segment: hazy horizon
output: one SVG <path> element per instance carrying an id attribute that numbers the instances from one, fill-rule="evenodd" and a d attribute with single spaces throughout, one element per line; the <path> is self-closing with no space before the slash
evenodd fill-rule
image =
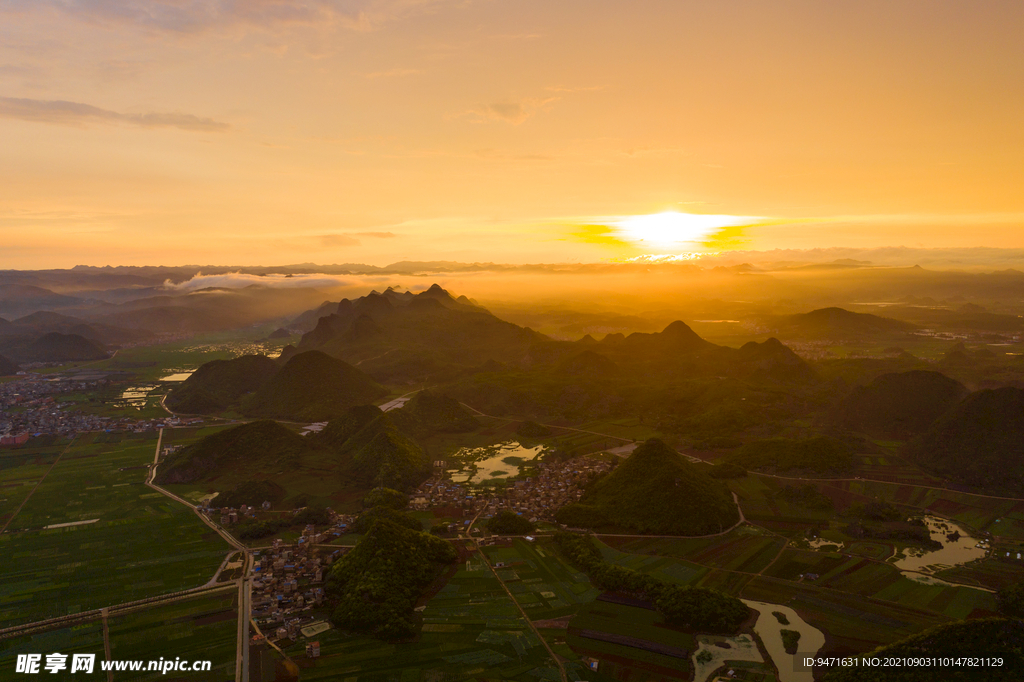
<path id="1" fill-rule="evenodd" d="M 739 3 L 655 2 L 627 8 L 611 2 L 517 3 L 385 0 L 212 3 L 142 0 L 119 3 L 13 1 L 0 5 L 0 151 L 2 267 L 24 269 L 114 264 L 347 262 L 380 265 L 403 260 L 526 263 L 601 262 L 655 255 L 825 248 L 1024 248 L 1024 134 L 1024 60 L 1018 46 L 1024 11 L 1019 3 Z"/>

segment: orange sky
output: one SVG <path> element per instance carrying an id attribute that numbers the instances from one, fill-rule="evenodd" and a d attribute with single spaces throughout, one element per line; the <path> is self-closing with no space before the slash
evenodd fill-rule
<path id="1" fill-rule="evenodd" d="M 354 262 L 381 264 L 404 259 L 515 262 L 596 261 L 656 252 L 849 246 L 1024 246 L 1024 4 L 1016 1 L 721 2 L 569 0 L 4 0 L 0 10 L 0 269 L 115 264 Z M 687 244 L 634 243 L 609 226 L 628 216 L 668 211 L 756 217 L 753 223 Z"/>

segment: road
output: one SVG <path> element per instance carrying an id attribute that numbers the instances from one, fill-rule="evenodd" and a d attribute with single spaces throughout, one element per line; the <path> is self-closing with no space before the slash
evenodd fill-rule
<path id="1" fill-rule="evenodd" d="M 158 468 L 164 430 L 160 428 L 153 464 L 146 481 L 147 486 L 171 499 L 189 507 L 203 523 L 216 532 L 230 545 L 243 556 L 243 575 L 237 582 L 238 593 L 238 628 L 236 652 L 236 682 L 248 682 L 249 674 L 249 624 L 251 620 L 251 596 L 252 582 L 251 571 L 253 559 L 251 552 L 248 548 L 198 510 L 195 505 L 155 484 L 154 482 Z M 220 572 L 227 563 L 227 558 L 211 579 L 207 585 L 215 583 Z"/>

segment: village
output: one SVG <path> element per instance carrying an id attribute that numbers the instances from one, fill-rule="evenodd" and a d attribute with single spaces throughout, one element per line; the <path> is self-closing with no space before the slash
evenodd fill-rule
<path id="1" fill-rule="evenodd" d="M 97 391 L 110 381 L 102 375 L 46 375 L 29 372 L 19 373 L 16 380 L 0 383 L 0 447 L 18 447 L 26 444 L 31 437 L 40 436 L 74 437 L 78 433 L 94 431 L 109 431 L 138 433 L 155 432 L 162 427 L 183 426 L 203 422 L 199 417 L 180 418 L 169 415 L 164 418 L 139 419 L 126 416 L 103 416 L 79 411 L 74 400 L 60 400 L 61 396 L 88 391 Z"/>
<path id="2" fill-rule="evenodd" d="M 531 462 L 536 471 L 535 475 L 509 481 L 503 490 L 476 489 L 472 485 L 453 483 L 442 466 L 435 466 L 436 474 L 419 486 L 411 496 L 410 508 L 416 510 L 431 510 L 448 516 L 470 518 L 478 514 L 489 517 L 505 509 L 523 516 L 535 523 L 543 521 L 554 522 L 554 511 L 567 504 L 578 501 L 586 484 L 595 477 L 610 470 L 611 463 L 594 457 L 584 456 L 558 462 Z"/>
<path id="3" fill-rule="evenodd" d="M 329 627 L 316 609 L 325 601 L 323 585 L 330 565 L 351 548 L 332 544 L 348 532 L 358 516 L 350 514 L 339 514 L 329 509 L 331 524 L 318 530 L 314 525 L 307 525 L 293 544 L 275 538 L 268 547 L 253 548 L 252 599 L 252 616 L 265 634 L 255 636 L 252 643 L 294 641 L 300 636 L 310 638 Z M 585 456 L 558 462 L 537 462 L 532 476 L 513 481 L 501 492 L 475 490 L 472 486 L 452 483 L 442 465 L 435 468 L 439 473 L 418 487 L 411 497 L 409 511 L 430 512 L 437 519 L 455 519 L 446 525 L 448 533 L 459 534 L 477 518 L 489 517 L 506 508 L 535 522 L 553 522 L 555 509 L 580 498 L 587 483 L 611 468 L 611 463 L 594 457 Z M 216 507 L 214 498 L 205 500 L 198 510 L 227 529 L 273 514 L 298 514 L 301 510 L 272 511 L 269 500 L 257 506 L 242 505 L 238 508 Z M 484 545 L 495 541 L 479 525 L 471 529 L 474 536 L 482 536 Z M 307 648 L 310 658 L 318 655 L 316 643 L 312 641 Z"/>

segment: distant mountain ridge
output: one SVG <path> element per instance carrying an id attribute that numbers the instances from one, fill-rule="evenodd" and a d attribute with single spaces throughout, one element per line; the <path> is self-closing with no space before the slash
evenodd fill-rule
<path id="1" fill-rule="evenodd" d="M 916 325 L 903 321 L 867 313 L 859 313 L 836 307 L 828 307 L 800 314 L 771 318 L 767 323 L 777 328 L 775 333 L 786 338 L 840 339 L 867 337 L 880 334 L 899 334 L 908 333 L 917 329 Z"/>
<path id="2" fill-rule="evenodd" d="M 319 318 L 314 328 L 303 336 L 297 347 L 299 351 L 316 350 L 356 363 L 378 381 L 424 380 L 439 377 L 450 377 L 491 360 L 502 361 L 523 357 L 532 343 L 548 338 L 536 332 L 499 319 L 464 296 L 456 297 L 435 284 L 418 294 L 387 289 L 384 293 L 373 292 L 355 300 L 343 299 L 335 312 Z M 306 313 L 295 321 L 308 320 Z"/>

